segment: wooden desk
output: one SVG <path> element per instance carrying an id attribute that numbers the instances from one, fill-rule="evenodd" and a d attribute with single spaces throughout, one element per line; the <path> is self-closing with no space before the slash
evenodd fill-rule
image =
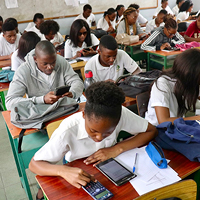
<path id="1" fill-rule="evenodd" d="M 9 86 L 10 83 L 0 83 L 0 96 L 2 103 L 2 107 L 4 111 L 8 110 L 6 108 L 5 102 L 5 98 L 4 91 L 8 90 Z"/>
<path id="2" fill-rule="evenodd" d="M 38 176 L 37 174 L 36 179 L 46 196 L 49 200 L 70 199 L 76 200 L 80 199 L 87 200 L 91 200 L 91 197 L 82 189 L 78 189 L 72 186 L 66 181 L 60 177 L 56 177 Z M 96 179 L 102 183 L 105 187 L 111 191 L 115 196 L 111 199 L 120 200 L 127 199 L 125 200 L 134 199 L 139 196 L 135 189 L 134 189 L 130 183 L 126 183 L 125 185 L 121 186 L 116 186 L 112 183 L 94 167 L 91 165 L 87 166 L 83 163 L 83 159 L 80 159 L 67 164 L 68 166 L 81 168 L 89 173 L 94 175 Z M 196 162 L 192 162 L 182 155 L 176 152 L 165 150 L 164 151 L 166 158 L 171 160 L 169 164 L 178 174 L 182 179 L 186 177 L 192 173 L 200 169 L 200 163 Z"/>
<path id="3" fill-rule="evenodd" d="M 144 51 L 147 52 L 147 60 L 148 66 L 147 71 L 151 70 L 150 69 L 150 61 L 153 61 L 163 65 L 164 67 L 164 69 L 166 69 L 170 67 L 171 67 L 172 64 L 168 65 L 167 64 L 167 57 L 170 56 L 177 55 L 181 53 L 181 51 L 172 51 L 168 52 L 159 50 L 157 51 Z M 152 58 L 149 56 L 154 55 L 159 57 L 161 58 Z"/>
<path id="4" fill-rule="evenodd" d="M 84 82 L 85 79 L 85 75 L 84 70 L 85 64 L 88 62 L 84 61 L 79 61 L 81 62 L 75 62 L 77 63 L 70 64 L 74 70 L 80 70 L 81 72 L 81 74 Z"/>
<path id="5" fill-rule="evenodd" d="M 10 59 L 8 60 L 4 60 L 0 61 L 0 68 L 7 67 L 7 66 L 11 66 L 11 60 Z"/>

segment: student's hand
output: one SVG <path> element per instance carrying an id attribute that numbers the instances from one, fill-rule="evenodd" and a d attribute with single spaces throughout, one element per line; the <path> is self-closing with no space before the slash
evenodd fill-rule
<path id="1" fill-rule="evenodd" d="M 73 98 L 73 96 L 72 92 L 68 92 L 64 94 L 63 93 L 62 97 L 66 96 L 70 98 Z"/>
<path id="2" fill-rule="evenodd" d="M 111 147 L 100 149 L 96 152 L 90 156 L 86 159 L 85 158 L 84 163 L 87 165 L 93 163 L 95 164 L 93 166 L 97 165 L 97 164 L 106 160 L 110 158 L 113 158 L 119 155 L 119 152 L 116 148 L 115 150 L 116 146 L 112 146 L 114 147 Z"/>
<path id="3" fill-rule="evenodd" d="M 107 14 L 104 19 L 109 23 L 110 23 L 110 20 Z"/>
<path id="4" fill-rule="evenodd" d="M 79 51 L 77 51 L 76 55 L 73 57 L 74 59 L 78 57 L 81 57 L 81 52 Z"/>
<path id="5" fill-rule="evenodd" d="M 74 167 L 70 167 L 62 166 L 64 167 L 62 171 L 61 173 L 60 171 L 60 176 L 62 177 L 68 182 L 72 185 L 75 186 L 75 187 L 80 189 L 82 185 L 83 186 L 87 186 L 85 185 L 91 181 L 95 181 L 95 180 L 94 176 L 89 174 L 83 170 L 79 168 Z"/>
<path id="6" fill-rule="evenodd" d="M 144 40 L 148 38 L 149 36 L 149 34 L 143 33 L 142 33 L 138 35 L 141 40 L 141 37 L 143 41 Z"/>
<path id="7" fill-rule="evenodd" d="M 58 42 L 54 42 L 53 45 L 55 46 L 61 44 Z"/>
<path id="8" fill-rule="evenodd" d="M 109 26 L 109 29 L 108 27 L 107 32 L 114 32 L 116 30 L 111 26 Z"/>
<path id="9" fill-rule="evenodd" d="M 58 101 L 59 98 L 61 98 L 61 96 L 56 96 L 53 91 L 51 91 L 44 96 L 44 100 L 45 104 L 52 104 Z"/>
<path id="10" fill-rule="evenodd" d="M 165 43 L 161 45 L 160 50 L 162 50 L 166 48 L 169 49 L 171 49 L 171 45 L 169 43 Z"/>
<path id="11" fill-rule="evenodd" d="M 92 48 L 91 47 L 89 51 L 83 49 L 82 53 L 84 57 L 90 56 L 96 54 L 96 51 L 92 50 L 94 49 Z"/>

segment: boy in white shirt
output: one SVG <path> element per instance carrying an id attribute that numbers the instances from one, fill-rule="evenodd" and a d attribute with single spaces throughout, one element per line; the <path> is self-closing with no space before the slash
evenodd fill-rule
<path id="1" fill-rule="evenodd" d="M 185 1 L 186 0 L 176 0 L 176 4 L 175 8 L 174 6 L 172 10 L 175 16 L 177 16 L 179 12 L 179 10 L 181 6 Z"/>
<path id="2" fill-rule="evenodd" d="M 122 50 L 118 50 L 118 46 L 116 41 L 113 37 L 109 35 L 106 35 L 101 38 L 99 47 L 98 54 L 94 56 L 86 63 L 85 67 L 85 71 L 90 69 L 93 73 L 93 79 L 96 81 L 106 81 L 115 82 L 117 78 L 119 78 L 124 73 L 124 69 L 133 74 L 137 74 L 141 72 L 140 68 L 137 64 L 127 53 Z"/>
<path id="3" fill-rule="evenodd" d="M 82 19 L 86 21 L 88 23 L 89 27 L 94 26 L 96 26 L 95 16 L 92 12 L 92 8 L 91 5 L 87 4 L 85 5 L 84 5 L 83 9 L 83 13 L 77 16 L 74 21 L 78 19 Z"/>

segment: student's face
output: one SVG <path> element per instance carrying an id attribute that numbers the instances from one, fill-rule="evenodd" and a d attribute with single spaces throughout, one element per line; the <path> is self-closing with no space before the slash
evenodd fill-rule
<path id="1" fill-rule="evenodd" d="M 52 31 L 50 31 L 50 32 L 47 36 L 46 34 L 45 37 L 48 41 L 52 40 L 55 36 L 56 35 L 52 33 Z"/>
<path id="2" fill-rule="evenodd" d="M 87 29 L 84 27 L 82 27 L 79 32 L 78 35 L 78 39 L 80 42 L 84 42 L 86 37 L 87 37 Z"/>
<path id="3" fill-rule="evenodd" d="M 138 17 L 138 13 L 137 12 L 133 12 L 127 15 L 128 24 L 131 25 L 135 24 L 136 22 Z"/>
<path id="4" fill-rule="evenodd" d="M 53 72 L 56 62 L 56 57 L 57 57 L 56 53 L 51 55 L 47 55 L 42 53 L 40 55 L 34 56 L 34 59 L 37 65 L 38 69 L 47 75 L 49 75 Z"/>
<path id="5" fill-rule="evenodd" d="M 11 30 L 13 31 L 7 31 L 3 33 L 3 36 L 7 41 L 8 42 L 11 44 L 14 44 L 16 40 L 16 36 L 17 38 L 16 34 L 16 30 Z"/>
<path id="6" fill-rule="evenodd" d="M 199 30 L 200 28 L 200 16 L 196 19 L 197 22 L 197 26 Z"/>
<path id="7" fill-rule="evenodd" d="M 192 12 L 193 8 L 193 6 L 190 6 L 190 8 L 188 10 L 189 13 Z"/>
<path id="8" fill-rule="evenodd" d="M 88 18 L 90 15 L 92 11 L 93 10 L 87 9 L 86 12 L 85 10 L 83 14 L 85 18 Z"/>
<path id="9" fill-rule="evenodd" d="M 43 18 L 37 18 L 36 22 L 35 23 L 37 28 L 39 29 L 41 24 L 45 21 L 44 20 Z"/>
<path id="10" fill-rule="evenodd" d="M 110 21 L 114 21 L 114 20 L 116 17 L 116 13 L 115 12 L 109 15 L 108 16 L 108 17 Z"/>
<path id="11" fill-rule="evenodd" d="M 165 35 L 169 38 L 170 38 L 174 37 L 175 33 L 176 35 L 177 29 L 175 29 L 169 28 L 168 30 L 165 26 L 164 31 Z"/>
<path id="12" fill-rule="evenodd" d="M 122 16 L 124 11 L 125 11 L 125 7 L 121 7 L 120 10 L 117 11 L 119 16 L 121 17 Z"/>
<path id="13" fill-rule="evenodd" d="M 0 34 L 2 31 L 2 27 L 3 23 L 4 22 L 0 21 Z"/>
<path id="14" fill-rule="evenodd" d="M 168 5 L 168 1 L 166 1 L 162 3 L 162 8 L 165 9 Z"/>
<path id="15" fill-rule="evenodd" d="M 102 47 L 98 50 L 99 56 L 99 57 L 101 65 L 108 67 L 112 65 L 113 65 L 114 62 L 116 58 L 117 54 L 117 48 L 116 50 L 112 50 Z"/>
<path id="16" fill-rule="evenodd" d="M 161 24 L 163 22 L 165 15 L 166 14 L 161 14 L 163 13 L 157 15 L 157 20 L 156 18 L 157 23 Z"/>
<path id="17" fill-rule="evenodd" d="M 118 123 L 119 122 L 112 121 L 111 119 L 107 118 L 97 118 L 93 115 L 89 117 L 83 113 L 83 117 L 85 120 L 85 128 L 90 138 L 94 140 L 96 142 L 100 142 L 111 134 L 115 129 Z"/>

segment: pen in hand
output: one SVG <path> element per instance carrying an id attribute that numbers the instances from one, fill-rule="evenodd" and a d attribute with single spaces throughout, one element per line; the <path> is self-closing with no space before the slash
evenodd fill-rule
<path id="1" fill-rule="evenodd" d="M 135 157 L 135 161 L 133 167 L 133 172 L 135 172 L 135 169 L 137 158 L 138 153 L 136 153 Z"/>

